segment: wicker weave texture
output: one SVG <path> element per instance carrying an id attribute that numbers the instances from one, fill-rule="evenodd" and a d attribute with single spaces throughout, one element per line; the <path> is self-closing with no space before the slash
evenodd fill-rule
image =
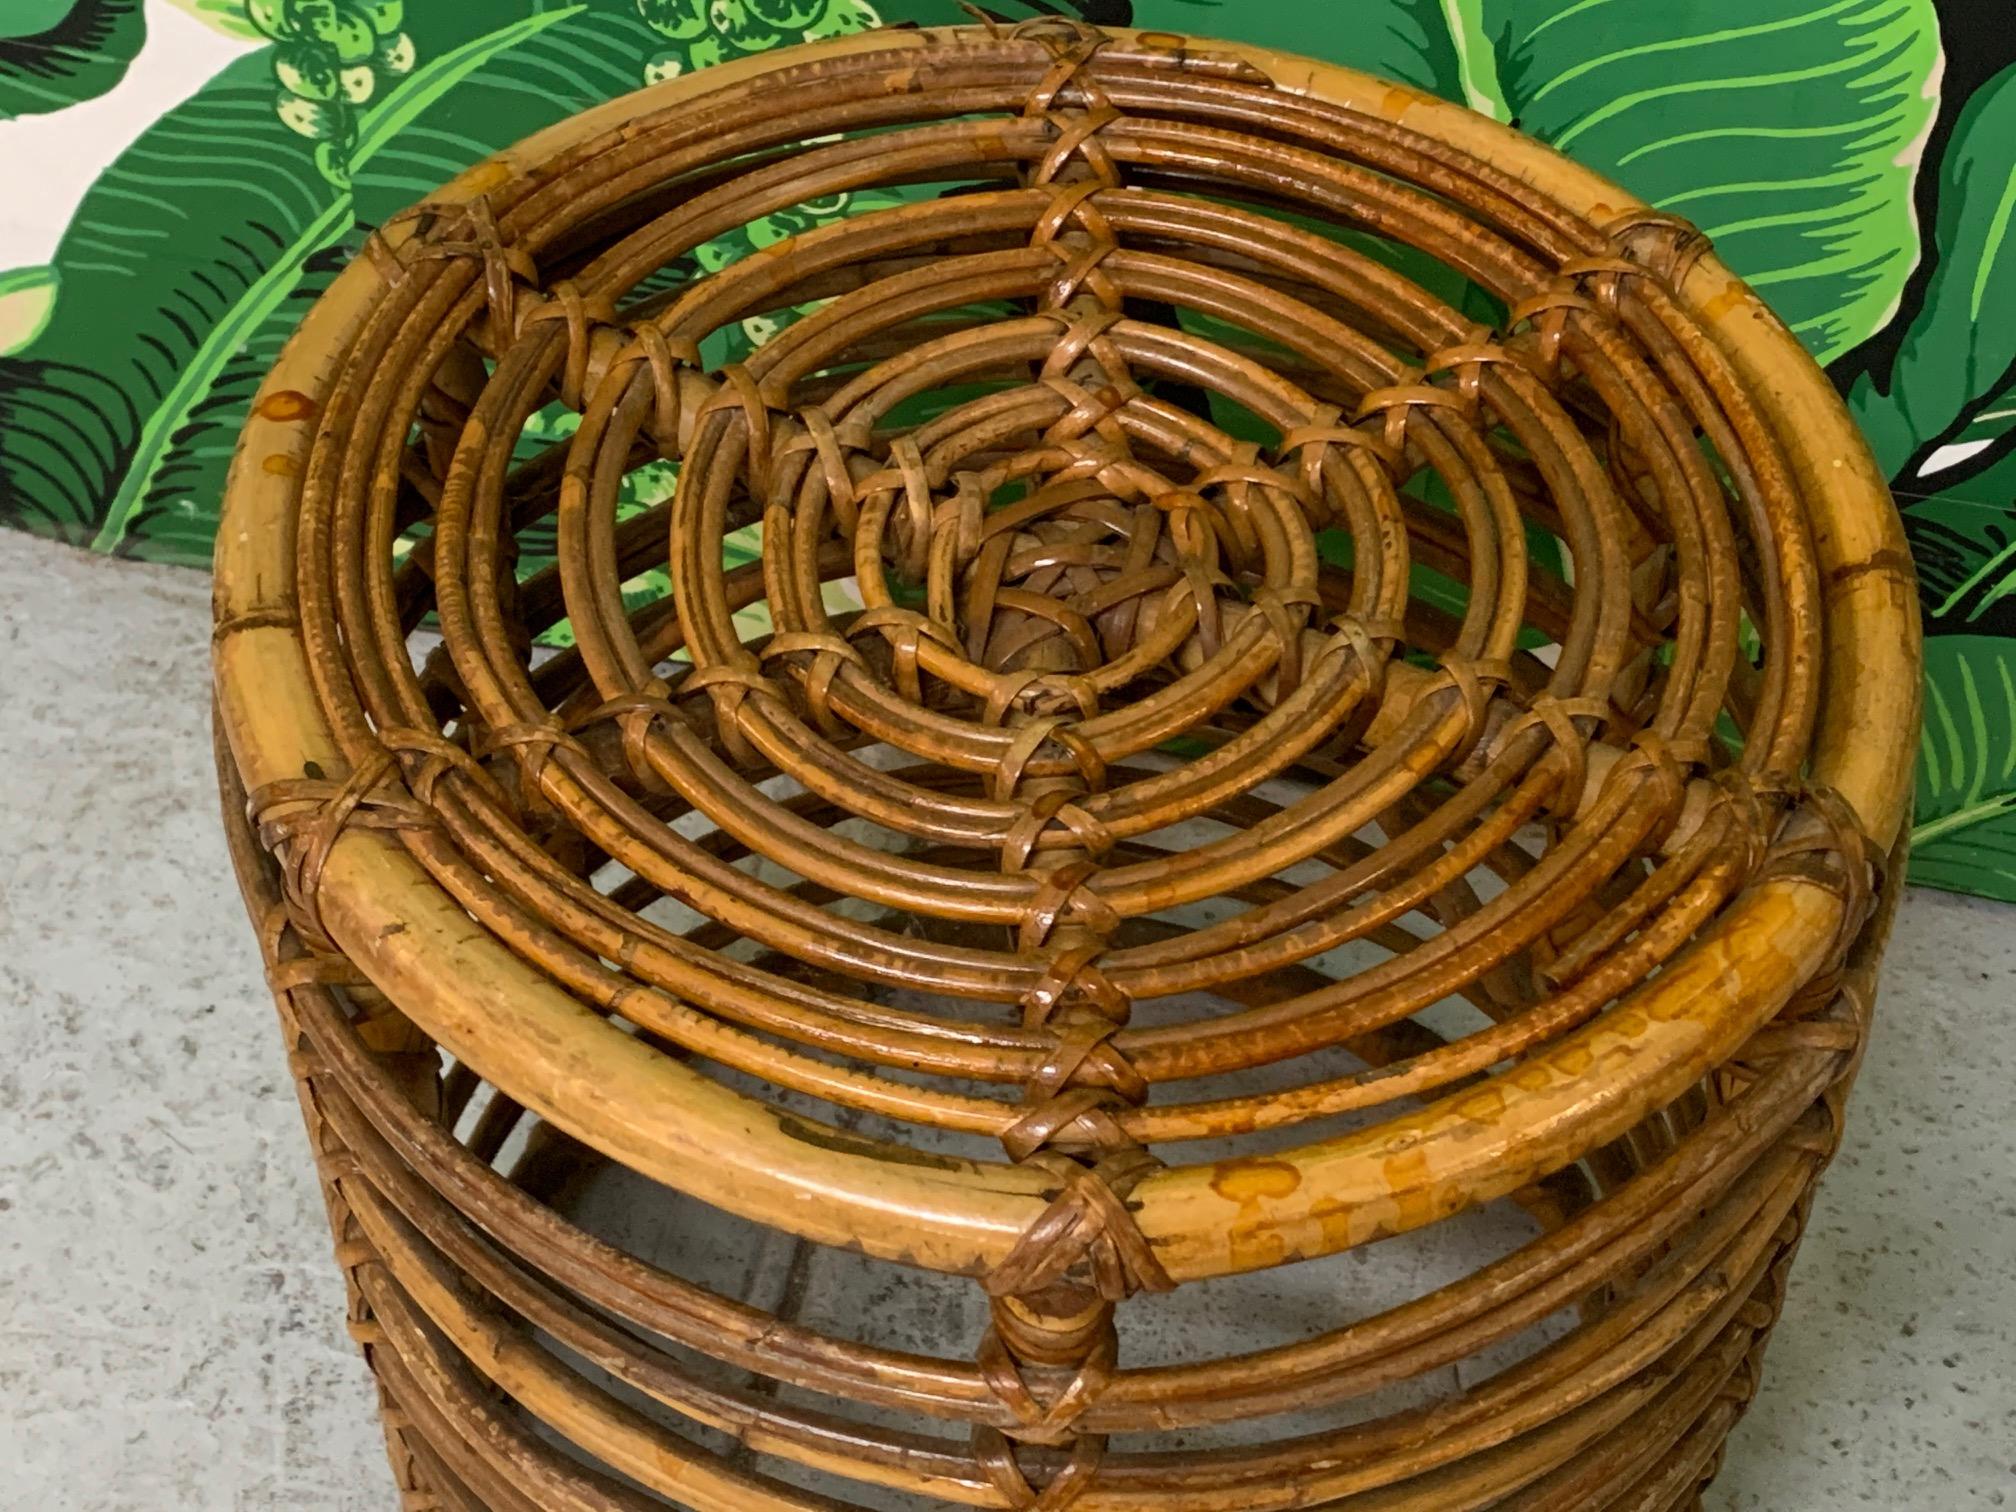
<path id="1" fill-rule="evenodd" d="M 1049 23 L 863 36 L 716 69 L 603 108 L 483 165 L 377 233 L 282 357 L 244 435 L 219 548 L 217 659 L 224 803 L 409 1508 L 971 1506 L 1057 1511 L 1692 1507 L 1747 1399 L 1866 1033 L 1915 729 L 1916 618 L 1894 509 L 1823 378 L 1697 233 L 1499 126 L 1370 78 L 1251 49 Z M 983 1325 L 926 1353 L 739 1300 L 569 1205 L 597 1171 L 650 1201 L 697 1200 L 807 1246 L 935 1274 L 985 1302 Z M 1129 1320 L 1202 1287 L 1502 1213 L 1518 1238 L 1440 1285 L 1231 1358 L 1132 1359 Z M 704 274 L 696 249 L 836 203 L 850 213 Z M 671 497 L 626 509 L 625 478 L 674 462 Z M 798 315 L 733 363 L 719 333 Z M 579 418 L 562 441 L 527 439 L 556 403 Z M 657 569 L 671 594 L 641 604 L 623 588 Z"/>

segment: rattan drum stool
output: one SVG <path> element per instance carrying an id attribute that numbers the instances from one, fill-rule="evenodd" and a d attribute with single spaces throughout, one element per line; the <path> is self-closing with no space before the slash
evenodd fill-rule
<path id="1" fill-rule="evenodd" d="M 1865 1036 L 1915 747 L 1917 620 L 1898 518 L 1825 378 L 1693 231 L 1500 125 L 1376 79 L 1258 49 L 1053 23 L 868 34 L 725 65 L 599 108 L 480 166 L 382 230 L 311 314 L 261 393 L 237 458 L 218 552 L 216 659 L 224 801 L 407 1508 L 986 1508 L 1077 1510 L 1692 1508 L 1747 1400 Z"/>

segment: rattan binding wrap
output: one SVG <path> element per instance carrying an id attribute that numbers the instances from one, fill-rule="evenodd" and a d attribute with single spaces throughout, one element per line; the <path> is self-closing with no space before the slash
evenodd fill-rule
<path id="1" fill-rule="evenodd" d="M 224 803 L 409 1509 L 961 1505 L 1054 1511 L 1692 1507 L 1747 1399 L 1863 1043 L 1915 744 L 1917 620 L 1895 511 L 1823 376 L 1692 230 L 1482 117 L 1364 76 L 1250 48 L 1051 24 L 866 35 L 719 67 L 593 111 L 477 168 L 379 233 L 308 319 L 262 392 L 238 456 L 219 547 L 216 643 Z M 624 1170 L 786 1237 L 952 1277 L 986 1297 L 985 1323 L 924 1353 L 723 1297 L 566 1214 L 569 1171 Z M 1188 1289 L 1504 1209 L 1520 1241 L 1422 1293 L 1229 1358 L 1133 1359 L 1131 1321 Z M 701 278 L 662 277 L 710 237 L 876 185 L 903 191 Z M 706 368 L 701 343 L 738 321 L 813 306 L 741 363 Z M 624 473 L 660 456 L 680 464 L 671 501 L 619 520 Z M 1368 235 L 1426 253 L 1452 275 L 1433 293 L 1366 252 Z M 557 400 L 581 415 L 571 439 L 528 456 L 526 418 Z M 626 610 L 621 584 L 664 566 L 672 598 Z M 724 570 L 723 535 L 757 522 L 761 560 Z M 558 565 L 515 570 L 542 531 Z M 564 616 L 571 649 L 531 649 Z"/>

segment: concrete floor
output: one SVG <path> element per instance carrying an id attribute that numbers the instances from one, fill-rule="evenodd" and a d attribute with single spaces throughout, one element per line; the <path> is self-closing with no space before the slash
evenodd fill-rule
<path id="1" fill-rule="evenodd" d="M 106 562 L 0 531 L 0 1129 L 0 1506 L 102 1512 L 226 1509 L 349 1512 L 393 1506 L 364 1372 L 340 1326 L 341 1297 L 286 1071 L 215 821 L 206 712 L 208 584 L 199 574 Z M 1846 1506 L 1918 1512 L 2016 1505 L 2016 1026 L 2016 909 L 1915 890 L 1905 898 L 1886 970 L 1878 1034 L 1859 1085 L 1848 1142 L 1824 1189 L 1758 1401 L 1739 1430 L 1709 1505 L 1717 1511 L 1820 1512 Z"/>

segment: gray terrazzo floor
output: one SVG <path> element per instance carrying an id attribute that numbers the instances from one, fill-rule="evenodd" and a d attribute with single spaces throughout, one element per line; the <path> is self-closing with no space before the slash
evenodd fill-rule
<path id="1" fill-rule="evenodd" d="M 348 1512 L 394 1505 L 363 1369 L 341 1327 L 341 1296 L 287 1073 L 215 820 L 206 709 L 208 586 L 201 574 L 107 562 L 0 532 L 0 1261 L 0 1508 L 118 1512 L 189 1508 Z M 1849 1140 L 1824 1189 L 1758 1401 L 1738 1431 L 1710 1507 L 1816 1512 L 1846 1506 L 1930 1512 L 2016 1504 L 2016 909 L 1918 890 L 1905 897 L 1885 975 L 1878 1032 L 1853 1105 Z M 1246 1321 L 1236 1307 L 1205 1316 L 1218 1348 L 1237 1342 Z"/>

